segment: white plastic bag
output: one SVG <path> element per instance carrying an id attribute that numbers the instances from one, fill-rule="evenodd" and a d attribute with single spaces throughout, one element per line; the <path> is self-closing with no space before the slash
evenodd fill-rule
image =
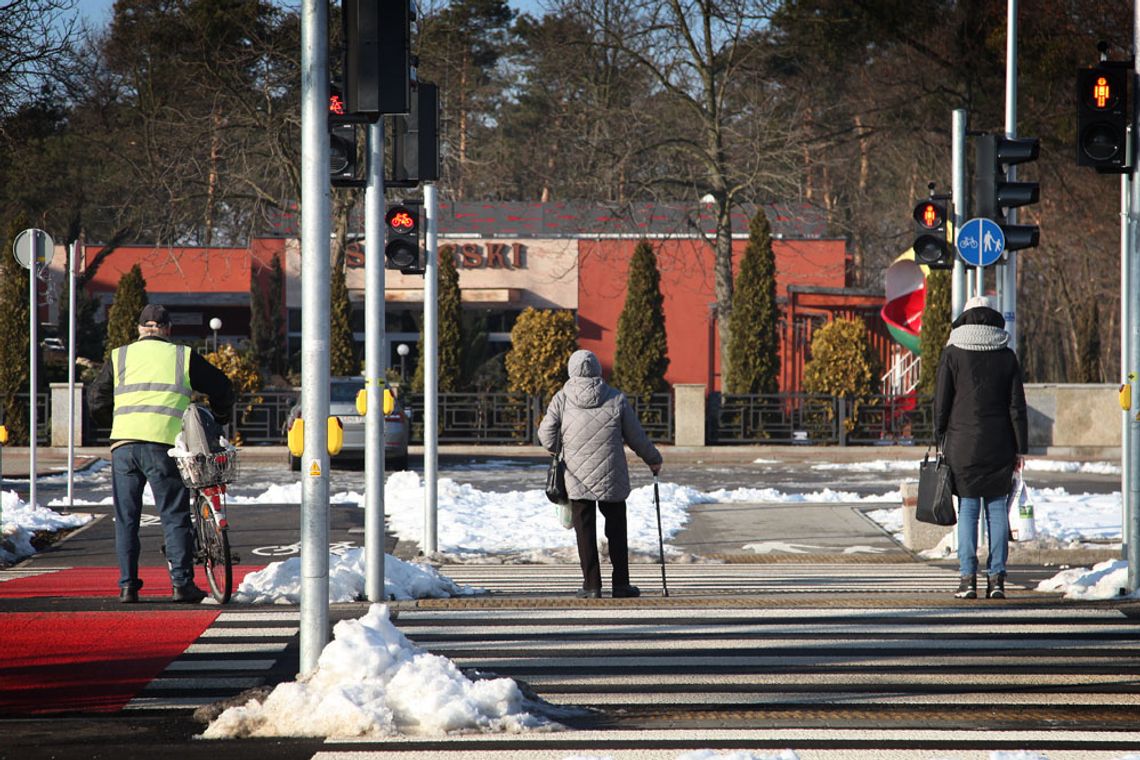
<path id="1" fill-rule="evenodd" d="M 554 504 L 553 506 L 560 524 L 563 528 L 568 529 L 573 527 L 571 506 L 568 504 L 563 505 L 559 504 Z"/>
<path id="2" fill-rule="evenodd" d="M 1011 539 L 1015 541 L 1027 541 L 1036 538 L 1034 509 L 1030 492 L 1024 481 L 1021 472 L 1014 472 L 1010 495 L 1007 502 L 1011 532 Z"/>

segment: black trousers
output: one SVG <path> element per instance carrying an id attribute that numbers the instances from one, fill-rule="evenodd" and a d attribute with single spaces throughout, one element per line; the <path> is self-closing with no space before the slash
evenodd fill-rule
<path id="1" fill-rule="evenodd" d="M 605 532 L 612 569 L 612 587 L 629 586 L 626 508 L 625 500 L 614 502 L 583 500 L 571 500 L 572 515 L 583 578 L 583 588 L 600 590 L 602 586 L 598 553 L 596 524 L 597 518 L 595 504 L 605 518 Z"/>

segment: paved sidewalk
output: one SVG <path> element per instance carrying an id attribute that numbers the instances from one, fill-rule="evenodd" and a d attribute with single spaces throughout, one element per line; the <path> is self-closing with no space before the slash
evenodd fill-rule
<path id="1" fill-rule="evenodd" d="M 817 459 L 824 455 L 831 462 L 856 462 L 892 459 L 920 460 L 926 448 L 919 446 L 803 446 L 791 445 L 678 447 L 664 445 L 659 447 L 667 463 L 708 464 L 747 464 L 759 459 L 778 460 L 791 464 Z M 443 445 L 438 448 L 439 459 L 480 457 L 545 460 L 549 454 L 539 446 L 477 445 Z M 0 447 L 0 477 L 26 479 L 29 468 L 29 451 L 27 447 Z M 42 475 L 66 472 L 68 451 L 66 447 L 42 447 L 37 450 L 37 471 Z M 287 462 L 287 452 L 285 446 L 253 446 L 241 448 L 241 460 L 249 462 Z M 110 451 L 106 446 L 93 447 L 75 447 L 75 469 L 79 470 L 100 459 L 109 459 Z M 1080 461 L 1106 459 L 1099 450 L 1085 456 L 1060 453 L 1047 458 Z M 414 465 L 423 457 L 423 446 L 413 446 L 408 449 Z M 637 456 L 627 449 L 627 459 L 635 462 Z"/>

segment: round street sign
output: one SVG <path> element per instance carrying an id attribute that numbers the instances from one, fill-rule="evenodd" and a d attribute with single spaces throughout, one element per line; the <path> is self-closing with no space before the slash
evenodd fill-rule
<path id="1" fill-rule="evenodd" d="M 50 235 L 43 230 L 32 228 L 24 230 L 17 235 L 13 244 L 13 250 L 14 256 L 18 263 L 26 269 L 30 269 L 33 261 L 37 263 L 37 268 L 47 267 L 51 262 L 54 254 L 54 242 Z"/>
<path id="2" fill-rule="evenodd" d="M 991 265 L 998 261 L 1005 248 L 1005 236 L 1000 226 L 989 218 L 973 218 L 964 223 L 956 235 L 956 247 L 960 257 L 968 266 L 983 267 Z"/>

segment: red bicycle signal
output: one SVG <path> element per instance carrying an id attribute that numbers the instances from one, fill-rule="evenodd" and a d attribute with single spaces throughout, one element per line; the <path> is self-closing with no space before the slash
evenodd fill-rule
<path id="1" fill-rule="evenodd" d="M 388 210 L 385 220 L 388 227 L 394 232 L 405 235 L 414 233 L 417 229 L 417 218 L 408 208 L 401 206 L 394 206 Z"/>

